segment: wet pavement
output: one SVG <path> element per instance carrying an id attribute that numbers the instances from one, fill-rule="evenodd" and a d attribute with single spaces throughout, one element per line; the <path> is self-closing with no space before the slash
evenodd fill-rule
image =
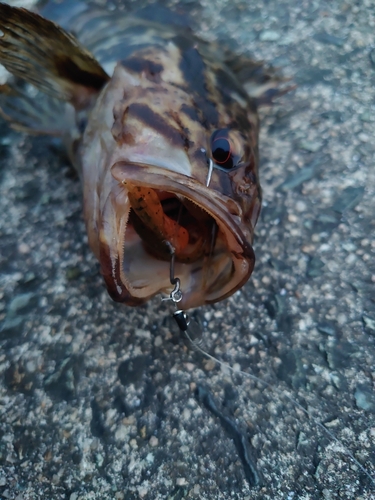
<path id="1" fill-rule="evenodd" d="M 370 0 L 362 2 L 206 0 L 199 7 L 193 2 L 182 2 L 191 9 L 203 37 L 224 42 L 239 53 L 249 54 L 278 66 L 299 85 L 295 92 L 283 97 L 271 108 L 263 108 L 260 153 L 264 206 L 255 237 L 256 267 L 250 282 L 230 299 L 195 311 L 192 316 L 204 331 L 201 347 L 236 369 L 235 374 L 192 349 L 171 318 L 172 307 L 158 298 L 135 310 L 111 302 L 104 288 L 97 263 L 89 250 L 82 215 L 81 187 L 64 153 L 56 142 L 15 133 L 0 121 L 0 323 L 0 497 L 6 499 L 273 499 L 372 499 L 375 494 L 375 221 L 375 143 L 374 139 L 375 105 L 374 4 Z M 240 369 L 262 379 L 266 385 L 244 376 Z M 339 441 L 327 434 L 316 422 L 325 426 Z M 309 417 L 291 398 L 309 412 Z"/>

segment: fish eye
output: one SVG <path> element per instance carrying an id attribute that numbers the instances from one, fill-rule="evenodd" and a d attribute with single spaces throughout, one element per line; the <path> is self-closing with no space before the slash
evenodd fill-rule
<path id="1" fill-rule="evenodd" d="M 230 139 L 229 134 L 227 129 L 222 129 L 214 132 L 211 137 L 211 151 L 212 157 L 215 163 L 220 167 L 227 170 L 231 169 L 234 165 L 232 149 L 232 144 Z"/>

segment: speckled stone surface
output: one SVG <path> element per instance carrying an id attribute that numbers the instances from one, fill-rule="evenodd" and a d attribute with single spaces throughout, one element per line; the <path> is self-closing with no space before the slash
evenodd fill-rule
<path id="1" fill-rule="evenodd" d="M 298 83 L 297 90 L 281 99 L 274 107 L 262 110 L 261 155 L 261 180 L 264 191 L 264 206 L 255 241 L 257 264 L 252 278 L 245 288 L 223 303 L 194 312 L 197 320 L 204 326 L 204 348 L 225 362 L 261 378 L 268 386 L 222 369 L 190 348 L 173 324 L 168 304 L 157 299 L 136 310 L 112 303 L 103 286 L 96 261 L 89 250 L 82 215 L 81 187 L 61 149 L 46 138 L 33 138 L 15 133 L 0 121 L 0 321 L 0 498 L 5 499 L 176 499 L 347 499 L 368 500 L 375 497 L 375 486 L 346 453 L 348 449 L 374 479 L 375 475 L 375 218 L 375 100 L 374 1 L 205 0 L 199 6 L 184 2 L 194 10 L 203 37 L 222 40 L 237 50 L 279 66 Z M 238 451 L 219 418 L 209 412 L 196 395 L 196 387 L 209 391 L 221 413 L 232 420 L 249 444 L 264 486 L 250 489 Z M 340 439 L 341 446 L 314 424 L 314 418 Z M 287 398 L 295 398 L 313 417 L 308 417 Z"/>

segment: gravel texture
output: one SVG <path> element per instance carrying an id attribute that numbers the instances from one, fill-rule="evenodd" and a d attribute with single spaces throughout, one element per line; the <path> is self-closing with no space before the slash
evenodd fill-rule
<path id="1" fill-rule="evenodd" d="M 80 184 L 60 147 L 48 139 L 17 134 L 0 121 L 0 321 L 0 498 L 5 499 L 130 499 L 321 499 L 373 499 L 375 495 L 375 258 L 375 142 L 373 134 L 375 118 L 375 7 L 373 1 L 202 0 L 199 8 L 194 2 L 184 2 L 194 13 L 201 36 L 226 43 L 240 53 L 252 54 L 279 67 L 299 85 L 295 92 L 282 98 L 275 106 L 262 110 L 261 155 L 261 180 L 264 191 L 264 206 L 255 241 L 257 264 L 251 281 L 229 300 L 193 313 L 204 332 L 202 347 L 220 359 L 267 382 L 268 386 L 220 367 L 190 347 L 170 317 L 170 306 L 157 299 L 135 310 L 110 302 L 85 237 Z M 255 466 L 263 486 L 250 487 L 246 460 Z M 372 481 L 349 456 L 348 450 L 372 477 Z M 309 417 L 288 398 L 294 398 L 310 413 Z M 340 442 L 326 434 L 316 423 L 323 424 Z"/>

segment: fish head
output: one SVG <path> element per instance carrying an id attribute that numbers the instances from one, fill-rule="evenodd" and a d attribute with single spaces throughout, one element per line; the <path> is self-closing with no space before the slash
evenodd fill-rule
<path id="1" fill-rule="evenodd" d="M 81 149 L 83 172 L 85 217 L 91 246 L 98 258 L 109 293 L 114 300 L 137 306 L 158 293 L 169 294 L 172 290 L 171 278 L 179 278 L 182 293 L 181 308 L 186 309 L 216 302 L 228 297 L 246 283 L 253 269 L 255 260 L 252 244 L 255 225 L 260 211 L 261 196 L 257 170 L 258 156 L 257 148 L 258 122 L 256 111 L 247 103 L 233 97 L 231 103 L 200 100 L 176 81 L 178 75 L 161 78 L 156 62 L 136 77 L 124 64 L 119 63 L 110 81 L 99 97 L 90 115 Z M 172 255 L 174 263 L 171 276 Z"/>

